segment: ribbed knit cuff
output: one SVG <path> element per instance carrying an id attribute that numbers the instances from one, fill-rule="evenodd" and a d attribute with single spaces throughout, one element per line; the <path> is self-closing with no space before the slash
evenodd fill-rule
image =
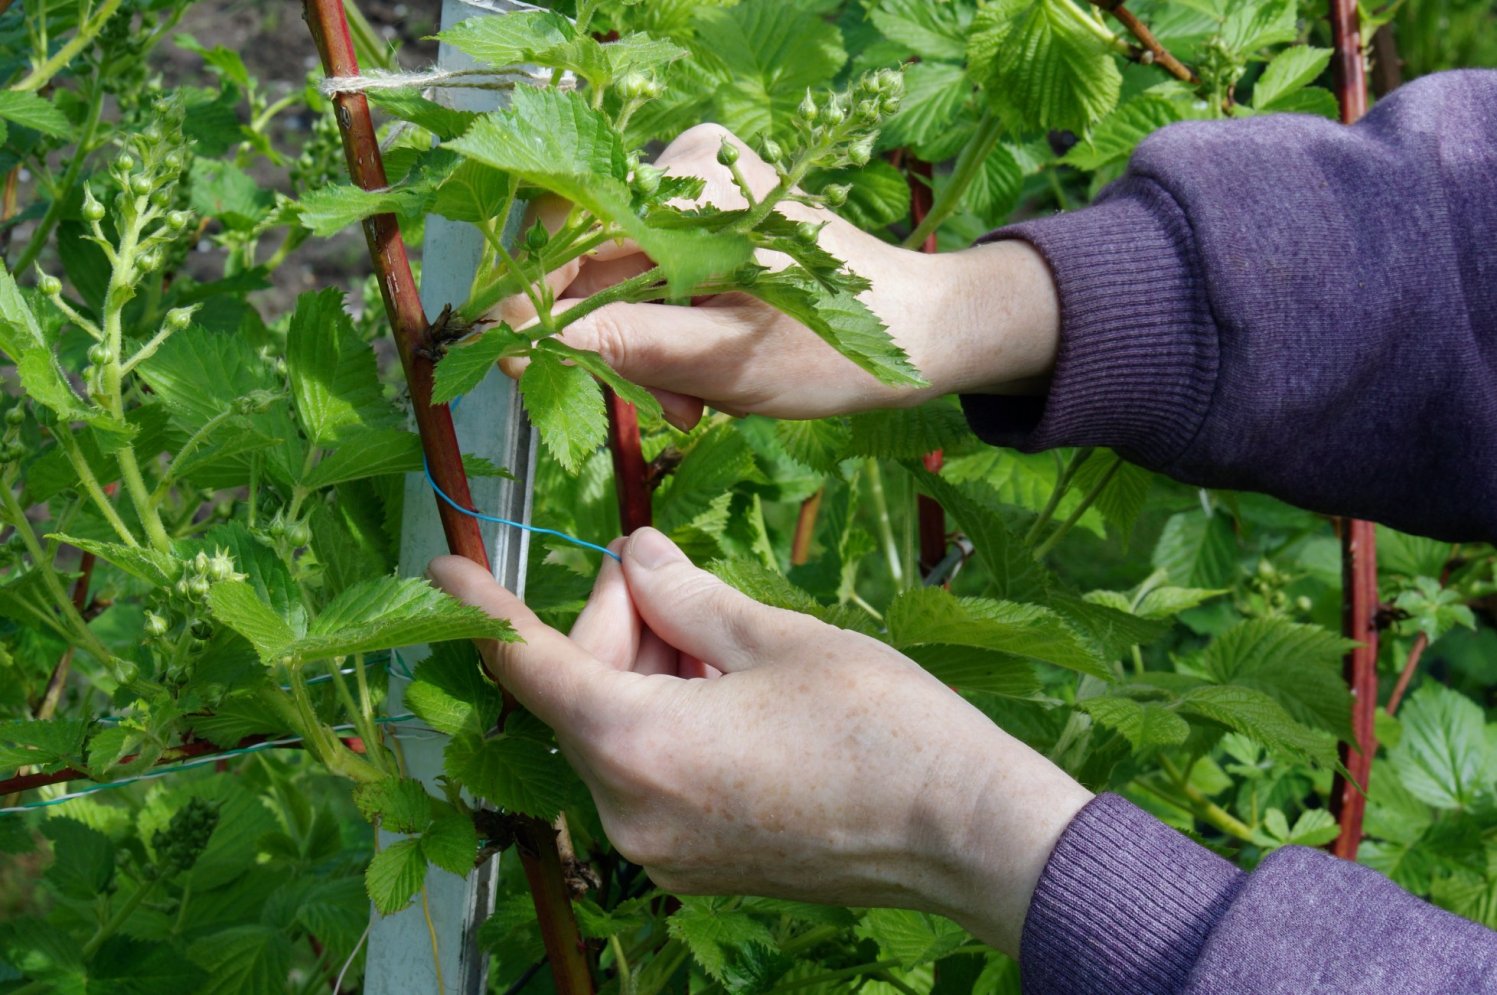
<path id="1" fill-rule="evenodd" d="M 982 240 L 1021 239 L 1033 244 L 1050 266 L 1058 290 L 1061 324 L 1058 360 L 1046 397 L 1013 398 L 967 394 L 960 399 L 974 432 L 989 443 L 1031 451 L 1063 446 L 1103 445 L 1149 467 L 1166 466 L 1185 448 L 1201 425 L 1215 387 L 1219 346 L 1189 225 L 1178 205 L 1162 188 L 1147 180 L 1127 177 L 1109 190 L 1106 199 L 1091 207 L 1003 228 Z"/>
<path id="2" fill-rule="evenodd" d="M 1079 813 L 1060 838 L 1040 878 L 1022 931 L 1020 963 L 1023 992 L 1048 995 L 1166 995 L 1182 990 L 1204 941 L 1246 880 L 1246 874 L 1118 796 L 1098 795 Z"/>

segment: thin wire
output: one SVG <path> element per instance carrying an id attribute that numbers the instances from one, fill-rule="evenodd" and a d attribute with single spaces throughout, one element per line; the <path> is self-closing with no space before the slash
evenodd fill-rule
<path id="1" fill-rule="evenodd" d="M 50 799 L 44 799 L 15 806 L 0 808 L 0 815 L 16 814 L 57 805 L 98 792 L 120 788 L 133 783 L 169 776 L 186 770 L 238 756 L 294 745 L 302 741 L 302 737 L 288 737 L 186 760 L 156 768 L 141 774 L 113 781 L 92 784 L 76 791 Z M 416 715 L 408 713 L 403 715 L 377 718 L 375 723 L 382 724 L 398 723 L 415 719 Z M 355 726 L 349 724 L 334 727 L 334 732 L 353 731 Z"/>
<path id="2" fill-rule="evenodd" d="M 601 553 L 621 562 L 620 556 L 605 547 L 553 529 L 545 528 L 485 514 L 462 506 L 445 493 L 436 482 L 431 474 L 427 457 L 423 449 L 423 471 L 429 484 L 437 495 L 448 505 L 461 513 L 480 520 L 523 530 L 536 534 L 553 536 L 578 546 Z M 456 411 L 462 400 L 461 395 L 450 403 L 451 410 Z"/>
<path id="3" fill-rule="evenodd" d="M 451 507 L 461 513 L 480 520 L 523 530 L 536 534 L 553 536 L 575 545 L 603 554 L 621 562 L 620 556 L 605 547 L 554 529 L 535 526 L 483 513 L 464 507 L 444 492 L 432 477 L 426 457 L 423 452 L 423 470 L 428 482 L 438 497 Z"/>

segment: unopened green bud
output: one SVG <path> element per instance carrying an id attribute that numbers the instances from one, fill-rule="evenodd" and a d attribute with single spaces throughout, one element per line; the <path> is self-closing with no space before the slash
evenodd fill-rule
<path id="1" fill-rule="evenodd" d="M 157 249 L 150 249 L 138 255 L 136 260 L 138 266 L 142 271 L 147 273 L 152 272 L 160 268 L 163 262 L 162 254 Z"/>
<path id="2" fill-rule="evenodd" d="M 821 190 L 821 196 L 827 205 L 834 208 L 839 207 L 846 203 L 852 187 L 847 184 L 830 184 Z"/>
<path id="3" fill-rule="evenodd" d="M 167 186 L 161 186 L 153 190 L 150 195 L 150 203 L 155 207 L 159 209 L 164 209 L 174 201 L 174 192 Z"/>
<path id="4" fill-rule="evenodd" d="M 784 159 L 784 152 L 781 146 L 777 142 L 772 139 L 765 139 L 763 145 L 763 153 L 766 161 L 772 163 L 777 163 Z"/>
<path id="5" fill-rule="evenodd" d="M 819 107 L 811 92 L 807 90 L 806 94 L 798 106 L 797 111 L 800 117 L 808 123 L 813 123 L 817 120 L 819 113 Z"/>
<path id="6" fill-rule="evenodd" d="M 184 167 L 185 163 L 182 155 L 179 151 L 173 150 L 166 153 L 161 160 L 162 164 L 168 170 L 174 173 L 180 172 Z"/>
<path id="7" fill-rule="evenodd" d="M 18 427 L 24 423 L 26 419 L 26 413 L 24 407 L 19 404 L 6 411 L 4 418 L 7 425 L 14 427 Z"/>
<path id="8" fill-rule="evenodd" d="M 164 324 L 167 329 L 174 332 L 183 330 L 190 325 L 196 307 L 184 307 L 170 309 L 164 317 Z"/>
<path id="9" fill-rule="evenodd" d="M 633 185 L 636 190 L 645 196 L 653 195 L 659 188 L 664 171 L 658 167 L 648 164 L 641 164 L 635 168 L 633 179 Z"/>
<path id="10" fill-rule="evenodd" d="M 858 102 L 856 112 L 859 120 L 865 123 L 871 123 L 877 121 L 880 116 L 880 109 L 879 102 L 874 99 L 867 99 Z"/>
<path id="11" fill-rule="evenodd" d="M 95 366 L 103 366 L 110 362 L 113 357 L 112 352 L 108 346 L 102 343 L 98 343 L 89 347 L 87 354 L 90 363 Z"/>
<path id="12" fill-rule="evenodd" d="M 131 177 L 129 183 L 129 187 L 132 193 L 137 196 L 146 196 L 150 194 L 152 190 L 152 184 L 150 178 L 142 174 L 136 174 Z"/>
<path id="13" fill-rule="evenodd" d="M 107 212 L 105 206 L 95 198 L 91 190 L 85 187 L 81 214 L 86 221 L 95 222 L 102 220 Z"/>
<path id="14" fill-rule="evenodd" d="M 178 230 L 183 230 L 192 224 L 193 218 L 191 212 L 180 210 L 174 210 L 166 215 L 166 223 L 172 228 Z"/>
<path id="15" fill-rule="evenodd" d="M 525 240 L 527 248 L 533 252 L 539 252 L 547 245 L 550 239 L 550 234 L 542 222 L 538 221 L 526 233 Z"/>
<path id="16" fill-rule="evenodd" d="M 136 164 L 134 157 L 127 153 L 122 153 L 116 157 L 113 164 L 114 168 L 118 173 L 127 174 L 135 168 Z"/>
<path id="17" fill-rule="evenodd" d="M 160 141 L 164 135 L 159 125 L 153 122 L 143 131 L 142 135 L 148 142 L 155 143 Z"/>
<path id="18" fill-rule="evenodd" d="M 294 522 L 287 526 L 285 534 L 288 541 L 295 547 L 306 546 L 310 541 L 310 530 L 305 522 Z"/>
<path id="19" fill-rule="evenodd" d="M 814 245 L 817 241 L 819 234 L 820 226 L 803 220 L 795 226 L 795 239 L 805 245 Z"/>
<path id="20" fill-rule="evenodd" d="M 619 92 L 627 100 L 648 99 L 652 94 L 652 82 L 646 75 L 636 72 L 629 72 L 618 81 Z"/>
<path id="21" fill-rule="evenodd" d="M 717 152 L 716 158 L 719 163 L 725 166 L 730 166 L 738 161 L 740 154 L 739 150 L 730 140 L 724 139 Z"/>
<path id="22" fill-rule="evenodd" d="M 61 292 L 62 286 L 60 279 L 49 274 L 41 274 L 37 280 L 37 287 L 40 292 L 48 296 L 55 296 Z"/>
<path id="23" fill-rule="evenodd" d="M 144 628 L 147 635 L 158 638 L 164 636 L 169 630 L 169 623 L 165 618 L 148 610 L 145 614 Z"/>
<path id="24" fill-rule="evenodd" d="M 874 139 L 871 135 L 860 139 L 848 148 L 847 155 L 850 162 L 857 166 L 867 165 L 871 158 L 873 149 Z"/>
<path id="25" fill-rule="evenodd" d="M 822 120 L 828 125 L 838 125 L 846 118 L 846 110 L 841 100 L 835 97 L 829 100 L 821 112 Z"/>
<path id="26" fill-rule="evenodd" d="M 211 584 L 208 578 L 203 576 L 197 576 L 188 580 L 188 589 L 191 595 L 201 598 L 207 596 L 211 589 Z"/>

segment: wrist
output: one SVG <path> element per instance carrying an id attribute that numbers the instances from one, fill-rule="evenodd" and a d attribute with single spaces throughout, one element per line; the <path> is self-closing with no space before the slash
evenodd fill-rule
<path id="1" fill-rule="evenodd" d="M 912 358 L 932 385 L 911 401 L 916 404 L 931 397 L 957 393 L 1042 394 L 1055 365 L 1059 341 L 1059 304 L 1052 274 L 1041 256 L 1029 243 L 1017 240 L 1003 240 L 956 252 L 923 257 L 928 263 L 922 280 L 911 281 L 925 302 L 922 308 L 910 311 L 918 323 L 907 336 Z"/>
<path id="2" fill-rule="evenodd" d="M 1025 918 L 1037 884 L 1060 836 L 1094 795 L 1038 753 L 995 726 L 991 738 L 974 757 L 973 776 L 965 781 L 963 793 L 935 803 L 942 809 L 936 820 L 942 826 L 932 864 L 940 869 L 929 878 L 936 885 L 928 890 L 929 910 L 951 918 L 984 942 L 1017 958 Z"/>

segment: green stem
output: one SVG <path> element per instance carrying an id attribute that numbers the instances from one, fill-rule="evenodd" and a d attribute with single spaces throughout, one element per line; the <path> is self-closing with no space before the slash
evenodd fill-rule
<path id="1" fill-rule="evenodd" d="M 81 951 L 81 958 L 85 961 L 95 954 L 101 945 L 118 931 L 154 889 L 160 880 L 159 876 L 153 875 L 103 924 L 85 944 Z"/>
<path id="2" fill-rule="evenodd" d="M 1042 530 L 1052 519 L 1078 469 L 1096 451 L 1091 447 L 1085 447 L 1075 451 L 1062 469 L 1046 503 L 1024 536 L 1023 541 L 1025 545 L 1031 545 L 1037 541 Z"/>
<path id="3" fill-rule="evenodd" d="M 80 132 L 80 136 L 61 182 L 55 190 L 45 213 L 16 263 L 13 272 L 22 273 L 29 269 L 39 257 L 54 228 L 60 219 L 65 204 L 91 151 L 89 147 L 100 122 L 103 98 L 100 88 L 95 86 L 91 92 L 87 116 Z"/>
<path id="4" fill-rule="evenodd" d="M 72 465 L 82 487 L 100 513 L 115 531 L 125 545 L 138 549 L 139 542 L 120 517 L 114 506 L 98 480 L 72 433 L 62 428 L 54 436 Z"/>
<path id="5" fill-rule="evenodd" d="M 561 314 L 554 320 L 555 332 L 559 333 L 574 322 L 608 304 L 623 301 L 634 301 L 636 293 L 647 290 L 664 278 L 663 270 L 657 266 L 636 276 L 620 282 L 605 290 L 590 296 Z"/>
<path id="6" fill-rule="evenodd" d="M 522 290 L 518 283 L 519 276 L 506 269 L 473 290 L 468 301 L 458 310 L 459 316 L 470 322 L 478 320 L 503 298 Z M 560 232 L 553 236 L 542 255 L 539 267 L 544 272 L 554 271 L 617 236 L 606 229 L 599 229 L 592 235 L 574 242 Z"/>
<path id="7" fill-rule="evenodd" d="M 94 39 L 121 5 L 122 0 L 105 0 L 101 7 L 79 27 L 73 38 L 48 59 L 36 67 L 25 77 L 11 88 L 15 91 L 34 92 L 41 89 Z"/>
<path id="8" fill-rule="evenodd" d="M 899 547 L 893 532 L 888 503 L 885 494 L 880 467 L 876 459 L 869 459 L 866 464 L 870 493 L 874 506 L 876 522 L 881 540 L 885 549 L 885 554 L 891 578 L 897 590 L 904 590 L 905 577 Z"/>
<path id="9" fill-rule="evenodd" d="M 1115 458 L 1113 462 L 1083 497 L 1080 503 L 1071 513 L 1034 552 L 1035 560 L 1043 559 L 1066 534 L 1071 530 L 1111 481 L 1122 464 L 1121 458 Z"/>
<path id="10" fill-rule="evenodd" d="M 101 663 L 113 669 L 114 657 L 88 626 L 63 585 L 11 487 L 11 480 L 0 481 L 0 503 L 5 517 L 20 536 L 56 608 L 73 631 L 73 638 Z"/>
<path id="11" fill-rule="evenodd" d="M 955 212 L 962 197 L 980 173 L 986 160 L 996 146 L 1003 130 L 1001 122 L 996 113 L 989 111 L 979 120 L 976 130 L 959 154 L 947 183 L 935 197 L 928 213 L 903 242 L 902 247 L 909 249 L 917 248 Z"/>
<path id="12" fill-rule="evenodd" d="M 235 414 L 232 410 L 226 410 L 212 417 L 190 436 L 169 462 L 151 499 L 153 504 L 158 506 L 170 489 L 171 484 L 182 461 L 198 448 L 204 439 Z"/>
<path id="13" fill-rule="evenodd" d="M 1189 770 L 1182 770 L 1161 752 L 1159 756 L 1160 767 L 1173 782 L 1175 787 L 1190 804 L 1186 806 L 1196 812 L 1204 821 L 1228 835 L 1248 844 L 1256 841 L 1253 829 L 1213 802 L 1188 781 Z"/>

